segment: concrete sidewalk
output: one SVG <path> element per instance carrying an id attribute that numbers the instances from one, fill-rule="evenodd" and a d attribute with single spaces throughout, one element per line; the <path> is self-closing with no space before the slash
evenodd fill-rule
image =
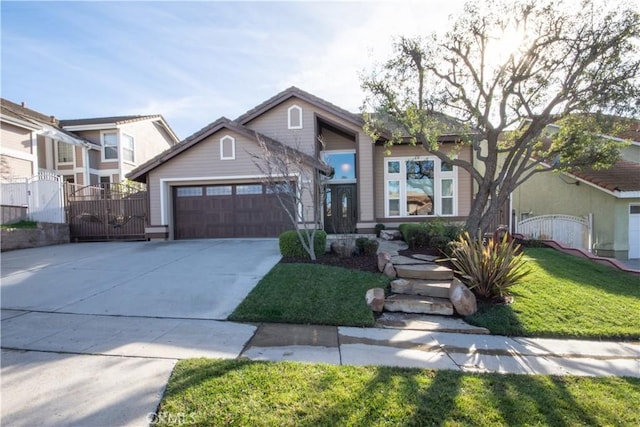
<path id="1" fill-rule="evenodd" d="M 349 365 L 382 365 L 431 369 L 446 369 L 470 372 L 489 372 L 523 374 L 575 375 L 598 376 L 625 376 L 640 377 L 640 343 L 522 338 L 514 338 L 464 333 L 453 333 L 399 329 L 363 328 L 299 325 L 262 324 L 240 355 L 253 360 L 316 362 Z"/>
<path id="2" fill-rule="evenodd" d="M 349 365 L 377 365 L 501 373 L 640 377 L 640 343 L 627 343 L 515 338 L 485 335 L 397 329 L 274 324 L 253 325 L 213 320 L 155 318 L 6 310 L 2 310 L 2 423 L 14 426 L 51 425 L 148 426 L 162 397 L 165 386 L 177 360 L 196 357 L 280 361 L 284 360 Z"/>

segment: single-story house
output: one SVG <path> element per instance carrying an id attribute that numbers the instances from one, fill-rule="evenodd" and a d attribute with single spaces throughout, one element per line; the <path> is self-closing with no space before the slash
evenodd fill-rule
<path id="1" fill-rule="evenodd" d="M 149 223 L 146 229 L 147 238 L 167 239 L 231 237 L 260 237 L 275 236 L 292 227 L 274 201 L 275 195 L 265 186 L 265 177 L 254 161 L 254 156 L 260 154 L 259 141 L 264 140 L 296 150 L 308 159 L 314 159 L 318 168 L 323 162 L 335 170 L 326 188 L 326 197 L 317 196 L 309 202 L 323 206 L 321 218 L 311 218 L 310 222 L 320 224 L 330 233 L 371 233 L 379 222 L 393 228 L 404 222 L 421 221 L 437 217 L 453 221 L 462 221 L 468 216 L 472 200 L 472 179 L 466 171 L 444 164 L 421 146 L 399 145 L 388 150 L 382 141 L 373 141 L 363 130 L 364 121 L 362 117 L 295 87 L 291 87 L 260 104 L 234 120 L 220 118 L 129 173 L 128 179 L 148 184 Z M 470 146 L 461 146 L 456 155 L 471 160 L 472 152 Z M 443 143 L 453 149 L 459 139 L 456 135 L 443 136 Z M 295 182 L 297 176 L 282 177 Z"/>

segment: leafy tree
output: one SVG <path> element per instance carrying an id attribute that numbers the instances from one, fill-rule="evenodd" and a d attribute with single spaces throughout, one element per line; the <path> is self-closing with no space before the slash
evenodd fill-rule
<path id="1" fill-rule="evenodd" d="M 470 174 L 475 183 L 475 195 L 466 227 L 472 233 L 486 229 L 515 188 L 534 174 L 546 170 L 573 170 L 585 167 L 608 167 L 618 159 L 621 143 L 597 136 L 612 132 L 612 115 L 634 115 L 640 106 L 639 61 L 638 53 L 640 20 L 637 10 L 617 4 L 610 7 L 592 0 L 572 1 L 506 0 L 470 2 L 445 35 L 399 39 L 394 42 L 394 56 L 362 77 L 362 85 L 367 95 L 364 106 L 367 130 L 373 138 L 386 140 L 389 146 L 402 142 L 424 145 L 427 151 L 449 165 L 460 167 Z M 463 135 L 455 144 L 456 149 L 448 155 L 443 149 L 443 135 L 452 133 Z M 455 157 L 461 148 L 472 146 L 472 162 Z M 560 124 L 559 131 L 549 132 L 550 124 Z"/>

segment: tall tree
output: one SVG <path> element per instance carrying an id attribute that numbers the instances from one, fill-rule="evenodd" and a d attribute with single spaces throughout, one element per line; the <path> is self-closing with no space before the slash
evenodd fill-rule
<path id="1" fill-rule="evenodd" d="M 576 1 L 504 0 L 467 3 L 462 14 L 455 20 L 446 35 L 396 39 L 393 57 L 362 77 L 362 85 L 367 95 L 363 109 L 376 114 L 365 114 L 366 128 L 375 139 L 382 137 L 381 129 L 395 129 L 385 136 L 389 146 L 405 141 L 424 145 L 427 151 L 444 162 L 465 169 L 475 182 L 475 195 L 466 226 L 471 233 L 486 229 L 515 188 L 536 173 L 547 170 L 574 170 L 585 166 L 608 167 L 619 157 L 620 142 L 597 137 L 611 131 L 611 115 L 634 115 L 640 108 L 639 13 L 632 8 L 617 4 L 612 8 L 592 0 Z M 464 136 L 455 144 L 458 150 L 466 146 L 472 146 L 473 161 L 466 161 L 444 150 L 441 135 L 451 132 L 451 120 L 442 120 L 448 116 L 457 119 L 456 132 Z M 560 132 L 548 133 L 548 124 L 560 124 Z"/>

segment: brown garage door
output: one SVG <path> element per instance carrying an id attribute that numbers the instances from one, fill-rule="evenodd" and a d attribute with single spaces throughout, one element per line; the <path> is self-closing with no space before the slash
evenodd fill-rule
<path id="1" fill-rule="evenodd" d="M 267 189 L 265 185 L 260 183 L 248 184 L 188 186 L 174 188 L 175 239 L 238 237 L 276 237 L 285 230 L 292 228 L 287 215 L 281 207 L 275 194 Z"/>

